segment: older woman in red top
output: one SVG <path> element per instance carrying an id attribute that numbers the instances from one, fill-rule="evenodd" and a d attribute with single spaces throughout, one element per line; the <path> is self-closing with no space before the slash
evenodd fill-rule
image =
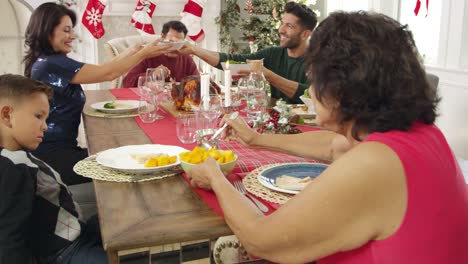
<path id="1" fill-rule="evenodd" d="M 308 64 L 311 96 L 317 113 L 317 122 L 325 130 L 294 135 L 261 135 L 248 128 L 242 120 L 226 120 L 231 128 L 229 136 L 251 147 L 281 151 L 305 157 L 331 161 L 330 166 L 301 192 L 269 216 L 264 216 L 228 182 L 212 159 L 194 168 L 188 174 L 195 186 L 214 189 L 223 210 L 226 221 L 249 253 L 260 257 L 281 263 L 302 263 L 316 260 L 320 263 L 426 263 L 468 263 L 468 193 L 462 173 L 446 140 L 440 130 L 434 125 L 438 98 L 426 79 L 425 72 L 420 62 L 413 38 L 407 27 L 384 15 L 357 12 L 353 13 L 333 13 L 320 24 L 314 32 L 305 56 Z"/>

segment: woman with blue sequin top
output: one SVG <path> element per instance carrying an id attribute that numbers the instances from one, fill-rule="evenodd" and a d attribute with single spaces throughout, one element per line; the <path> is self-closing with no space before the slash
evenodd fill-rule
<path id="1" fill-rule="evenodd" d="M 54 95 L 50 105 L 50 112 L 47 122 L 48 127 L 43 141 L 34 153 L 38 157 L 48 163 L 59 173 L 66 184 L 71 185 L 85 182 L 89 180 L 74 173 L 72 169 L 75 163 L 88 156 L 87 149 L 80 148 L 77 144 L 78 129 L 81 115 L 86 99 L 81 84 L 95 83 L 112 80 L 124 74 L 142 60 L 147 58 L 161 55 L 167 51 L 169 45 L 160 46 L 156 45 L 159 40 L 147 46 L 132 47 L 125 53 L 106 64 L 96 65 L 76 61 L 66 56 L 72 51 L 72 43 L 76 37 L 73 28 L 76 23 L 76 16 L 74 12 L 62 5 L 49 2 L 41 5 L 33 12 L 26 30 L 25 45 L 29 48 L 23 60 L 25 64 L 25 76 L 44 82 L 53 88 Z"/>

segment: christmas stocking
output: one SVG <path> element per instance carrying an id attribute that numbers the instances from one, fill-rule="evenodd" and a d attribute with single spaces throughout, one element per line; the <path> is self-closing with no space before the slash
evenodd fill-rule
<path id="1" fill-rule="evenodd" d="M 152 18 L 154 11 L 157 5 L 150 0 L 138 0 L 138 2 L 134 12 L 132 16 L 131 22 L 135 27 L 137 29 L 146 33 L 155 35 L 155 33 L 154 29 L 152 25 Z"/>
<path id="2" fill-rule="evenodd" d="M 88 29 L 93 36 L 97 39 L 101 38 L 105 33 L 104 28 L 102 24 L 102 15 L 104 10 L 106 6 L 105 4 L 98 0 L 89 0 L 84 13 L 83 12 L 82 21 L 83 25 Z"/>
<path id="3" fill-rule="evenodd" d="M 201 18 L 204 8 L 206 4 L 207 0 L 189 0 L 185 5 L 183 10 L 181 14 L 182 17 L 181 22 L 185 24 L 188 30 L 188 36 L 194 41 L 199 43 L 204 40 L 205 35 L 203 30 L 201 27 Z"/>

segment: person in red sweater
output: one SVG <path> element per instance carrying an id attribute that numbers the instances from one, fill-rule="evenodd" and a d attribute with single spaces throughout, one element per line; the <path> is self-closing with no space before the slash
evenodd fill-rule
<path id="1" fill-rule="evenodd" d="M 268 216 L 264 216 L 247 198 L 236 190 L 220 170 L 215 160 L 211 158 L 191 169 L 187 175 L 191 180 L 192 185 L 214 190 L 227 223 L 249 254 L 280 263 L 303 263 L 315 261 L 319 264 L 381 264 L 400 263 L 425 264 L 468 263 L 468 190 L 459 166 L 443 134 L 435 124 L 437 104 L 440 100 L 434 87 L 429 84 L 411 33 L 407 27 L 384 15 L 360 11 L 351 13 L 339 12 L 330 14 L 315 30 L 305 55 L 310 83 L 309 91 L 315 106 L 317 123 L 324 130 L 291 135 L 259 134 L 247 126 L 241 118 L 226 121 L 229 125 L 227 136 L 251 147 L 285 152 L 308 158 L 330 161 L 330 165 L 301 192 Z"/>
<path id="2" fill-rule="evenodd" d="M 162 68 L 165 73 L 166 81 L 170 81 L 170 78 L 178 82 L 179 82 L 186 76 L 199 74 L 196 65 L 191 56 L 187 55 L 178 55 L 174 53 L 167 53 L 167 54 L 145 59 L 129 71 L 123 81 L 123 87 L 137 87 L 139 76 L 145 76 L 147 68 Z M 162 32 L 162 39 L 173 41 L 175 42 L 184 40 L 188 32 L 186 27 L 181 21 L 169 21 L 163 25 Z"/>

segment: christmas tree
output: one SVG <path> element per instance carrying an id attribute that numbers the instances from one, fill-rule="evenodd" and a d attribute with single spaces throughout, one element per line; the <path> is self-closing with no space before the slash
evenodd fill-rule
<path id="1" fill-rule="evenodd" d="M 278 31 L 281 20 L 281 15 L 284 11 L 285 4 L 291 0 L 249 0 L 246 2 L 245 9 L 250 15 L 249 19 L 240 23 L 240 27 L 243 35 L 242 39 L 246 41 L 253 40 L 259 49 L 269 46 L 279 45 L 279 36 Z M 305 1 L 303 0 L 299 0 L 295 2 L 304 3 Z"/>
<path id="2" fill-rule="evenodd" d="M 284 5 L 291 0 L 247 0 L 244 6 L 239 6 L 240 1 L 232 0 L 224 0 L 226 4 L 220 15 L 215 21 L 220 25 L 220 37 L 221 45 L 230 52 L 238 52 L 239 48 L 233 36 L 233 32 L 236 28 L 242 33 L 241 40 L 246 41 L 253 41 L 261 49 L 265 47 L 279 45 L 279 38 L 278 31 L 281 20 L 281 15 L 284 11 Z M 247 12 L 248 16 L 246 19 L 241 19 L 241 8 Z M 297 3 L 305 4 L 306 0 L 296 0 Z M 242 50 L 241 53 L 249 52 L 249 50 Z M 316 5 L 316 1 L 312 1 L 312 5 Z"/>

